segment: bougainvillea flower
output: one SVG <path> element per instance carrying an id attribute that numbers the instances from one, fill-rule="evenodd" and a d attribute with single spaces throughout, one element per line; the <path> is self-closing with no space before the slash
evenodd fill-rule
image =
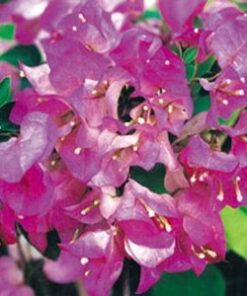
<path id="1" fill-rule="evenodd" d="M 227 131 L 232 138 L 232 144 L 231 149 L 232 153 L 238 157 L 240 164 L 241 168 L 247 166 L 247 149 L 246 151 L 247 145 L 246 137 L 247 131 L 247 124 L 246 126 L 247 120 L 247 113 L 244 109 L 244 111 L 242 111 L 239 117 L 238 121 L 234 127 L 234 128 L 227 129 Z"/>
<path id="2" fill-rule="evenodd" d="M 12 138 L 6 142 L 0 143 L 0 154 L 2 159 L 0 166 L 0 179 L 1 179 L 7 182 L 19 182 L 25 173 L 32 165 L 40 160 L 47 158 L 54 148 L 57 136 L 57 130 L 50 117 L 46 114 L 38 112 L 31 112 L 22 120 L 21 127 L 20 136 Z M 9 170 L 6 170 L 7 166 Z"/>
<path id="3" fill-rule="evenodd" d="M 111 20 L 111 16 L 101 8 L 97 1 L 85 1 L 82 4 L 77 6 L 73 11 L 73 13 L 69 14 L 64 18 L 62 20 L 59 25 L 59 29 L 66 35 L 71 35 L 72 38 L 77 40 L 81 42 L 84 46 L 90 50 L 95 51 L 100 53 L 104 53 L 110 50 L 114 46 L 117 41 L 117 33 L 115 29 Z"/>
<path id="4" fill-rule="evenodd" d="M 247 204 L 247 124 L 247 78 L 246 63 L 247 18 L 236 2 L 224 0 L 211 1 L 201 0 L 159 0 L 147 11 L 142 0 L 82 0 L 29 0 L 25 1 L 15 0 L 1 4 L 0 18 L 6 23 L 15 22 L 15 40 L 1 43 L 1 81 L 7 75 L 12 77 L 11 102 L 5 105 L 9 92 L 5 95 L 5 85 L 1 83 L 0 108 L 0 155 L 0 240 L 6 244 L 18 243 L 22 233 L 42 254 L 45 274 L 50 280 L 60 283 L 75 282 L 86 289 L 89 296 L 109 295 L 115 282 L 128 284 L 125 274 L 127 265 L 138 264 L 141 271 L 137 292 L 142 293 L 154 285 L 164 272 L 175 273 L 191 269 L 199 276 L 208 265 L 224 259 L 226 248 L 220 212 L 225 206 L 238 207 Z M 26 263 L 19 259 L 1 263 L 6 259 L 0 258 L 0 266 L 4 272 L 0 286 L 0 294 L 33 296 L 33 292 L 24 285 L 24 279 L 19 269 Z M 50 238 L 58 241 L 59 260 L 43 260 L 50 253 Z M 42 57 L 41 65 L 36 66 L 37 49 Z M 35 55 L 26 60 L 26 49 Z M 34 41 L 34 46 L 24 47 L 21 43 L 27 44 Z M 9 277 L 10 269 L 16 275 Z"/>
<path id="5" fill-rule="evenodd" d="M 100 5 L 108 12 L 111 12 L 111 15 L 112 21 L 116 29 L 120 31 L 126 30 L 128 28 L 132 28 L 133 26 L 133 22 L 137 20 L 140 17 L 144 10 L 144 0 L 138 0 L 134 1 L 130 0 L 115 0 L 110 2 L 106 0 L 99 0 Z"/>
<path id="6" fill-rule="evenodd" d="M 213 213 L 206 186 L 197 187 L 196 189 L 188 190 L 179 193 L 176 197 L 177 208 L 173 215 L 166 213 L 168 209 L 172 210 L 171 205 L 166 204 L 167 200 L 161 198 L 152 193 L 131 181 L 132 185 L 126 186 L 127 191 L 131 186 L 133 197 L 128 190 L 126 193 L 125 200 L 122 207 L 119 208 L 119 217 L 118 225 L 125 235 L 125 247 L 128 254 L 142 266 L 142 271 L 139 285 L 138 292 L 144 292 L 159 279 L 160 274 L 165 271 L 172 272 L 178 272 L 193 268 L 198 274 L 202 272 L 206 266 L 208 260 L 214 262 L 221 260 L 225 254 L 225 245 L 224 234 L 222 224 L 218 213 Z M 172 253 L 166 256 L 167 252 L 162 252 L 163 256 L 159 257 L 154 244 L 165 244 L 166 238 L 168 234 L 175 238 L 175 247 Z M 146 236 L 150 237 L 149 231 L 151 231 L 153 240 L 149 243 L 145 240 Z M 202 206 L 205 210 L 205 214 L 199 213 Z M 126 221 L 123 217 L 130 215 Z M 149 248 L 143 248 L 147 243 Z M 153 255 L 156 259 L 152 261 Z M 147 197 L 143 194 L 148 194 L 148 198 Z M 135 186 L 135 192 L 132 191 Z"/>
<path id="7" fill-rule="evenodd" d="M 96 80 L 86 79 L 83 85 L 77 91 L 73 93 L 69 100 L 71 104 L 78 113 L 82 119 L 86 119 L 90 125 L 90 126 L 95 127 L 102 125 L 104 118 L 108 117 L 118 119 L 118 100 L 120 96 L 121 92 L 125 85 L 129 83 L 133 79 L 129 73 L 118 67 L 108 68 L 103 74 L 100 80 Z"/>
<path id="8" fill-rule="evenodd" d="M 55 39 L 49 38 L 42 41 L 44 47 L 47 55 L 47 59 L 51 70 L 50 75 L 50 79 L 51 83 L 59 95 L 67 96 L 73 93 L 77 88 L 81 86 L 86 79 L 99 80 L 102 74 L 107 68 L 109 64 L 109 60 L 104 56 L 92 51 L 81 45 L 80 41 L 75 40 L 66 36 L 62 36 Z M 64 56 L 70 57 L 65 59 Z"/>
<path id="9" fill-rule="evenodd" d="M 179 34 L 180 34 L 185 31 L 188 27 L 192 26 L 194 17 L 199 14 L 202 10 L 204 5 L 206 4 L 206 0 L 194 0 L 189 2 L 189 3 L 185 0 L 176 0 L 172 1 L 166 0 L 160 0 L 159 3 L 162 16 L 174 33 Z"/>
<path id="10" fill-rule="evenodd" d="M 223 259 L 225 255 L 226 249 L 223 226 L 219 214 L 212 211 L 211 205 L 206 186 L 189 189 L 179 193 L 176 197 L 177 208 L 179 213 L 176 220 L 171 218 L 171 222 L 176 239 L 176 247 L 174 251 L 174 254 L 165 260 L 155 268 L 152 269 L 142 268 L 141 274 L 141 278 L 138 289 L 139 292 L 143 292 L 155 283 L 159 278 L 161 273 L 165 271 L 171 273 L 182 272 L 192 268 L 199 275 L 205 268 L 208 262 L 217 262 Z M 206 211 L 203 214 L 200 212 L 202 208 Z"/>
<path id="11" fill-rule="evenodd" d="M 121 66 L 125 69 L 129 71 L 134 77 L 138 77 L 141 73 L 145 61 L 157 51 L 161 46 L 160 40 L 157 37 L 146 30 L 136 27 L 137 28 L 132 28 L 123 32 L 121 39 L 117 47 L 111 51 L 111 56 L 116 63 Z M 128 44 L 132 44 L 132 52 L 130 52 Z M 145 45 L 145 50 L 141 53 L 141 48 L 143 50 Z M 146 57 L 141 59 L 141 55 Z"/>
<path id="12" fill-rule="evenodd" d="M 16 219 L 14 211 L 9 208 L 5 203 L 4 205 L 1 201 L 0 220 L 0 234 L 2 239 L 4 243 L 11 244 L 15 243 L 16 239 L 15 226 Z"/>
<path id="13" fill-rule="evenodd" d="M 77 220 L 67 214 L 68 213 L 67 208 L 77 204 L 81 201 L 86 189 L 85 185 L 72 177 L 67 170 L 61 169 L 60 162 L 56 163 L 53 160 L 51 165 L 54 171 L 49 175 L 53 183 L 53 188 L 52 203 L 50 206 L 49 212 L 42 211 L 38 216 L 22 216 L 18 215 L 17 218 L 18 222 L 28 234 L 30 242 L 41 252 L 44 252 L 48 244 L 46 234 L 50 231 L 57 230 L 60 240 L 65 243 L 72 241 L 80 233 L 81 223 Z M 57 168 L 59 168 L 60 172 L 63 171 L 63 178 L 55 176 Z"/>
<path id="14" fill-rule="evenodd" d="M 100 171 L 92 179 L 92 183 L 97 186 L 113 185 L 118 186 L 124 183 L 127 178 L 129 171 L 130 166 L 139 165 L 148 170 L 152 169 L 155 163 L 159 161 L 172 165 L 172 162 L 174 162 L 174 158 L 168 144 L 165 140 L 165 136 L 160 135 L 158 138 L 155 132 L 154 134 L 152 130 L 149 126 L 141 126 L 135 134 L 131 135 L 133 142 L 125 147 L 117 149 L 105 155 L 102 161 Z M 112 174 L 111 171 L 115 171 L 114 177 Z M 123 136 L 122 140 L 123 139 L 128 136 Z M 132 128 L 136 127 L 134 124 Z"/>
<path id="15" fill-rule="evenodd" d="M 192 111 L 192 103 L 187 83 L 184 65 L 180 58 L 165 48 L 161 47 L 159 41 L 149 33 L 142 30 L 132 30 L 126 31 L 119 45 L 112 53 L 113 59 L 125 69 L 131 73 L 133 77 L 138 78 L 138 82 L 133 85 L 136 88 L 135 93 L 147 99 L 143 104 L 136 107 L 136 111 L 132 111 L 131 117 L 137 121 L 140 116 L 146 122 L 152 124 L 156 123 L 162 129 L 168 129 L 176 134 L 185 120 L 191 117 Z M 132 41 L 134 43 L 133 52 L 130 53 L 126 44 Z M 161 77 L 159 73 L 163 73 Z"/>
<path id="16" fill-rule="evenodd" d="M 38 166 L 34 166 L 28 170 L 19 182 L 13 183 L 8 183 L 1 180 L 0 198 L 9 205 L 9 207 L 13 209 L 17 215 L 22 216 L 30 216 L 40 214 L 45 214 L 49 210 L 52 203 L 52 199 L 53 187 L 50 179 L 48 175 Z"/>
<path id="17" fill-rule="evenodd" d="M 175 170 L 179 165 L 175 154 L 168 140 L 168 136 L 166 132 L 161 133 L 157 135 L 156 131 L 152 127 L 142 125 L 138 127 L 138 132 L 132 135 L 132 140 L 136 139 L 136 142 L 123 148 L 117 149 L 114 153 L 110 153 L 103 158 L 100 171 L 96 176 L 92 178 L 92 183 L 97 186 L 113 185 L 120 186 L 126 179 L 129 171 L 129 167 L 135 165 L 143 167 L 146 170 L 151 170 L 157 162 L 163 163 L 169 170 Z M 110 172 L 115 171 L 114 177 Z"/>
<path id="18" fill-rule="evenodd" d="M 168 219 L 176 215 L 176 210 L 172 198 L 166 194 L 162 196 L 151 192 L 144 187 L 133 181 L 131 181 L 125 186 L 125 190 L 118 210 L 116 214 L 117 222 L 118 227 L 124 232 L 124 243 L 125 249 L 129 256 L 142 266 L 149 268 L 154 268 L 164 260 L 172 255 L 174 251 L 175 243 L 172 233 L 172 227 L 168 221 Z M 149 240 L 151 236 L 153 240 Z"/>
<path id="19" fill-rule="evenodd" d="M 213 202 L 218 210 L 223 208 L 226 204 L 235 207 L 246 204 L 245 191 L 246 193 L 246 186 L 244 181 L 246 177 L 246 167 L 240 168 L 238 157 L 231 153 L 226 153 L 212 150 L 203 140 L 198 137 L 193 137 L 186 148 L 181 152 L 181 159 L 185 166 L 191 185 L 199 183 L 205 183 L 209 185 L 212 191 L 211 195 L 213 198 Z M 204 157 L 197 157 L 197 149 L 199 149 Z"/>
<path id="20" fill-rule="evenodd" d="M 159 105 L 162 107 L 167 106 L 167 112 L 172 116 L 173 112 L 177 115 L 173 115 L 179 118 L 179 114 L 176 114 L 175 109 L 179 107 L 181 108 L 181 112 L 185 113 L 183 117 L 187 116 L 188 119 L 191 116 L 192 110 L 191 98 L 187 84 L 185 70 L 184 66 L 180 58 L 178 57 L 170 51 L 164 48 L 160 48 L 160 49 L 153 53 L 153 55 L 148 57 L 145 60 L 145 51 L 141 51 L 140 53 L 143 63 L 143 68 L 140 76 L 141 90 L 145 96 L 150 96 L 151 103 L 154 95 L 158 96 L 157 100 Z M 159 73 L 163 73 L 162 77 L 160 77 Z M 141 49 L 145 49 L 145 45 Z M 173 121 L 172 118 L 169 120 Z M 174 110 L 171 108 L 174 107 Z"/>
<path id="21" fill-rule="evenodd" d="M 50 69 L 48 64 L 44 64 L 39 66 L 34 67 L 30 67 L 23 65 L 21 67 L 26 77 L 32 85 L 35 90 L 38 94 L 42 96 L 45 95 L 51 95 L 56 94 L 56 92 L 49 79 Z"/>
<path id="22" fill-rule="evenodd" d="M 218 208 L 220 209 L 224 207 L 224 205 L 230 205 L 230 206 L 235 208 L 247 204 L 246 194 L 247 190 L 246 184 L 244 180 L 246 179 L 247 171 L 246 167 L 242 168 L 239 168 L 231 178 L 225 178 L 222 176 L 220 176 L 216 179 L 211 179 L 211 185 L 210 183 L 211 188 L 216 200 L 218 201 Z"/>
<path id="23" fill-rule="evenodd" d="M 187 188 L 189 185 L 189 183 L 184 173 L 184 170 L 182 165 L 178 165 L 176 168 L 171 170 L 167 169 L 164 182 L 165 187 L 168 192 L 173 193 L 179 189 Z"/>
<path id="24" fill-rule="evenodd" d="M 112 286 L 120 274 L 123 266 L 123 254 L 116 241 L 114 235 L 114 229 L 110 229 L 106 230 L 99 230 L 92 232 L 86 232 L 76 241 L 74 243 L 61 245 L 61 248 L 76 258 L 81 265 L 80 278 L 81 278 L 88 293 L 93 296 L 108 295 Z"/>
<path id="25" fill-rule="evenodd" d="M 215 151 L 203 140 L 199 136 L 195 136 L 190 139 L 188 144 L 185 149 L 181 151 L 180 155 L 180 159 L 184 166 L 188 175 L 189 180 L 191 184 L 198 182 L 207 182 L 208 178 L 212 178 L 212 174 L 216 179 L 219 177 L 227 178 L 231 178 L 234 174 L 239 165 L 239 161 L 235 155 L 231 153 L 227 153 L 219 151 Z M 201 155 L 198 155 L 198 151 L 200 151 Z"/>
<path id="26" fill-rule="evenodd" d="M 16 102 L 12 110 L 11 109 L 10 120 L 17 125 L 21 125 L 25 117 L 33 112 L 38 112 L 44 114 L 49 117 L 49 119 L 53 126 L 61 127 L 66 126 L 73 115 L 73 113 L 68 105 L 65 100 L 60 97 L 53 95 L 41 95 L 32 89 L 27 88 L 20 91 L 20 90 L 16 91 L 15 98 Z M 63 134 L 63 130 L 59 130 L 58 134 Z"/>
<path id="27" fill-rule="evenodd" d="M 139 136 L 138 142 L 133 149 L 135 153 L 132 156 L 132 160 L 131 165 L 137 165 L 142 167 L 146 170 L 151 170 L 156 162 L 160 161 L 162 163 L 171 161 L 170 153 L 166 150 L 169 150 L 169 146 L 166 142 L 165 135 L 157 134 L 155 130 L 149 126 L 145 126 L 141 124 L 142 125 L 138 128 Z M 161 148 L 161 143 L 164 144 Z"/>
<path id="28" fill-rule="evenodd" d="M 244 15 L 235 19 L 234 18 L 231 22 L 227 22 L 224 26 L 220 26 L 212 35 L 208 40 L 209 47 L 216 56 L 218 60 L 219 64 L 222 68 L 226 68 L 227 66 L 231 66 L 241 75 L 246 74 L 246 64 L 247 48 L 246 44 L 247 36 L 247 19 Z M 238 32 L 238 34 L 235 33 Z"/>
<path id="29" fill-rule="evenodd" d="M 110 12 L 119 12 L 123 13 L 132 14 L 136 16 L 139 11 L 139 14 L 143 11 L 144 7 L 144 1 L 142 0 L 133 1 L 129 0 L 126 1 L 122 0 L 114 0 L 110 2 L 106 0 L 99 0 L 100 5 L 107 11 Z"/>
<path id="30" fill-rule="evenodd" d="M 205 142 L 198 136 L 193 136 L 190 140 L 188 144 L 185 149 L 181 152 L 180 156 L 182 161 L 186 163 L 190 166 L 196 168 L 203 168 L 207 170 L 211 170 L 221 172 L 229 173 L 233 172 L 236 168 L 238 164 L 238 160 L 233 154 L 229 154 L 222 152 L 212 150 L 209 145 Z"/>
<path id="31" fill-rule="evenodd" d="M 209 129 L 209 126 L 207 122 L 207 117 L 208 113 L 206 112 L 200 112 L 194 116 L 188 121 L 185 124 L 179 136 L 178 140 L 181 140 L 189 136 L 195 135 L 200 133 L 205 130 Z"/>
<path id="32" fill-rule="evenodd" d="M 42 14 L 47 6 L 49 0 L 28 0 L 24 2 L 20 0 L 14 2 L 5 3 L 4 6 L 1 2 L 1 8 L 0 17 L 2 21 L 15 23 L 16 27 L 16 31 L 15 36 L 16 40 L 22 44 L 31 44 L 36 38 L 41 29 L 39 19 Z"/>
<path id="33" fill-rule="evenodd" d="M 51 35 L 55 32 L 57 31 L 59 23 L 63 19 L 65 15 L 72 12 L 72 11 L 80 2 L 80 0 L 63 0 L 59 1 L 59 3 L 56 1 L 48 1 L 48 5 L 43 13 L 40 18 L 40 22 L 41 26 L 45 31 L 50 33 Z"/>
<path id="34" fill-rule="evenodd" d="M 218 213 L 213 211 L 209 199 L 207 190 L 205 186 L 199 186 L 194 188 L 185 190 L 184 192 L 180 192 L 176 198 L 178 210 L 183 216 L 182 222 L 184 234 L 179 234 L 178 239 L 180 242 L 180 247 L 185 249 L 189 253 L 190 261 L 194 270 L 198 274 L 202 272 L 206 266 L 207 261 L 214 262 L 220 261 L 224 258 L 226 250 L 223 225 Z"/>
<path id="35" fill-rule="evenodd" d="M 66 208 L 67 212 L 68 215 L 75 219 L 76 219 L 82 223 L 89 224 L 95 224 L 101 221 L 102 217 L 100 213 L 99 207 L 101 194 L 100 190 L 95 189 L 85 194 L 85 195 L 83 199 L 80 203 Z"/>
<path id="36" fill-rule="evenodd" d="M 63 140 L 59 149 L 59 152 L 69 169 L 74 176 L 82 181 L 87 182 L 101 169 L 101 164 L 104 158 L 110 156 L 110 158 L 113 162 L 115 153 L 121 152 L 122 149 L 136 146 L 138 139 L 138 135 L 124 135 L 122 136 L 107 130 L 100 131 L 96 128 L 92 128 L 85 123 L 82 123 L 78 132 L 75 131 L 69 135 Z M 112 178 L 110 174 L 107 178 Z M 108 186 L 112 184 L 104 184 Z"/>
<path id="37" fill-rule="evenodd" d="M 130 148 L 116 150 L 114 153 L 110 153 L 103 158 L 100 167 L 99 171 L 92 177 L 91 184 L 97 186 L 114 186 L 118 187 L 122 185 L 126 180 L 128 176 L 131 163 L 133 163 L 133 159 L 136 153 L 133 149 L 135 149 L 136 145 L 128 147 Z M 115 174 L 111 174 L 114 170 Z"/>
<path id="38" fill-rule="evenodd" d="M 120 202 L 120 199 L 118 195 L 117 197 L 117 193 L 115 187 L 111 186 L 104 186 L 102 189 L 100 208 L 101 214 L 109 223 L 113 218 L 113 222 L 114 220 L 114 215 L 119 206 Z"/>
<path id="39" fill-rule="evenodd" d="M 200 17 L 203 23 L 203 27 L 197 27 L 189 29 L 186 33 L 179 37 L 179 40 L 186 41 L 188 45 L 196 47 L 198 46 L 199 51 L 197 59 L 199 61 L 204 61 L 207 57 L 210 52 L 211 52 L 208 47 L 208 40 L 223 23 L 224 25 L 242 14 L 242 12 L 233 4 L 228 1 L 224 1 L 218 0 L 220 1 L 212 1 L 209 3 L 207 3 L 206 9 L 201 13 Z"/>
<path id="40" fill-rule="evenodd" d="M 20 15 L 12 15 L 11 20 L 11 21 L 15 23 L 17 28 L 15 36 L 16 40 L 18 40 L 20 43 L 25 45 L 32 44 L 32 43 L 36 38 L 39 32 L 40 28 L 39 19 L 37 18 L 31 19 L 27 19 L 24 17 Z"/>
<path id="41" fill-rule="evenodd" d="M 218 117 L 225 119 L 229 118 L 233 112 L 240 108 L 244 108 L 247 104 L 247 87 L 245 83 L 245 77 L 241 77 L 233 68 L 227 66 L 226 70 L 225 68 L 214 82 L 210 83 L 205 79 L 201 79 L 201 83 L 204 88 L 205 89 L 210 92 L 211 100 L 211 108 L 209 112 L 209 119 L 211 124 L 218 121 Z"/>
<path id="42" fill-rule="evenodd" d="M 197 60 L 201 60 L 202 61 L 206 59 L 208 55 L 211 51 L 209 47 L 208 48 L 210 38 L 214 35 L 221 25 L 226 25 L 226 23 L 230 22 L 238 17 L 242 15 L 241 10 L 233 3 L 229 1 L 225 1 L 218 0 L 216 1 L 212 1 L 209 3 L 207 3 L 206 9 L 202 12 L 200 16 L 203 23 L 202 27 L 190 29 L 178 39 L 184 41 L 184 38 L 189 39 L 187 43 L 191 46 L 198 46 L 199 51 Z M 188 37 L 188 32 L 190 33 Z"/>
<path id="43" fill-rule="evenodd" d="M 207 30 L 211 32 L 215 32 L 220 26 L 225 24 L 228 22 L 233 20 L 239 16 L 243 15 L 242 14 L 241 10 L 238 9 L 234 4 L 227 1 L 213 1 L 209 6 L 206 12 L 203 13 L 202 16 L 205 30 Z"/>

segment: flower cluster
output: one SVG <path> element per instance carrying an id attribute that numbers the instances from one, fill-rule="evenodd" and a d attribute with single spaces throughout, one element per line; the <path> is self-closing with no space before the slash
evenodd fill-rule
<path id="1" fill-rule="evenodd" d="M 15 130 L 10 129 L 0 144 L 0 227 L 1 239 L 8 244 L 16 242 L 16 223 L 24 230 L 30 242 L 42 253 L 47 247 L 47 233 L 55 229 L 60 239 L 60 254 L 57 261 L 47 260 L 44 266 L 45 273 L 51 280 L 62 283 L 81 280 L 89 295 L 107 295 L 122 272 L 124 259 L 132 259 L 141 266 L 141 275 L 137 292 L 142 293 L 156 283 L 163 272 L 181 272 L 192 268 L 198 276 L 207 265 L 224 259 L 226 249 L 223 227 L 219 212 L 227 205 L 237 207 L 247 204 L 247 126 L 247 17 L 236 5 L 226 1 L 215 1 L 208 5 L 206 0 L 160 0 L 158 4 L 161 17 L 144 19 L 144 5 L 142 0 L 80 0 L 38 0 L 17 0 L 4 4 L 0 13 L 6 22 L 16 22 L 16 39 L 23 44 L 38 43 L 45 61 L 35 68 L 19 63 L 21 77 L 26 77 L 32 86 L 21 90 L 16 86 L 13 90 L 14 106 L 9 117 Z M 134 177 L 133 169 L 140 167 L 145 171 L 151 171 L 158 164 L 165 172 L 161 193 L 150 190 L 148 181 L 144 184 Z M 203 100 L 202 94 L 210 97 L 210 108 L 195 113 L 197 100 Z M 0 75 L 11 74 L 15 80 L 16 68 L 6 64 Z M 9 268 L 16 268 L 3 257 L 0 263 Z M 191 56 L 195 49 L 197 55 Z"/>

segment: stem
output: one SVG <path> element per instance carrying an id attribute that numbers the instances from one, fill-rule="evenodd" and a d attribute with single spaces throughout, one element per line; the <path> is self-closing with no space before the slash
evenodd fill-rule
<path id="1" fill-rule="evenodd" d="M 20 241 L 20 234 L 17 234 L 17 247 L 19 255 L 19 263 L 21 268 L 25 273 L 26 263 L 26 258 L 22 249 L 22 247 Z"/>
<path id="2" fill-rule="evenodd" d="M 76 283 L 76 286 L 78 291 L 78 295 L 81 296 L 87 296 L 87 294 L 84 288 L 83 287 L 82 283 L 79 281 Z"/>
<path id="3" fill-rule="evenodd" d="M 121 274 L 119 278 L 115 284 L 114 285 L 112 291 L 111 296 L 128 296 L 135 295 L 135 291 L 137 288 L 139 280 L 140 273 L 140 269 L 136 263 L 131 261 L 127 259 L 125 259 L 123 269 Z"/>
<path id="4" fill-rule="evenodd" d="M 219 76 L 221 72 L 219 72 L 214 75 L 215 76 L 207 77 L 206 78 L 204 77 L 195 77 L 191 80 L 194 81 L 198 81 L 202 78 L 204 78 L 209 81 L 210 82 L 214 80 Z"/>
<path id="5" fill-rule="evenodd" d="M 126 268 L 123 280 L 123 296 L 130 296 L 130 292 L 129 277 L 129 270 L 130 269 Z"/>

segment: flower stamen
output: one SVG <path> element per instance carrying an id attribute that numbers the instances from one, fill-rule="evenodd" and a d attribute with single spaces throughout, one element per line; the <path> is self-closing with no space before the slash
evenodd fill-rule
<path id="1" fill-rule="evenodd" d="M 92 272 L 91 270 L 87 270 L 84 274 L 87 278 Z"/>
<path id="2" fill-rule="evenodd" d="M 84 216 L 89 213 L 89 212 L 95 208 L 100 204 L 100 200 L 97 199 L 93 201 L 93 204 L 85 208 L 81 211 L 81 215 Z"/>
<path id="3" fill-rule="evenodd" d="M 192 244 L 191 249 L 194 255 L 198 258 L 202 260 L 206 258 L 206 255 L 205 254 L 201 252 L 197 252 L 194 247 Z"/>
<path id="4" fill-rule="evenodd" d="M 201 249 L 204 253 L 212 258 L 216 258 L 217 257 L 217 253 L 214 251 L 210 249 L 206 249 L 202 246 L 201 245 Z"/>
<path id="5" fill-rule="evenodd" d="M 217 201 L 218 199 L 221 203 L 224 199 L 224 195 L 223 186 L 221 182 L 219 184 L 219 192 L 217 196 Z"/>
<path id="6" fill-rule="evenodd" d="M 86 266 L 84 265 L 88 264 L 89 260 L 87 257 L 82 257 L 80 260 L 81 265 Z"/>
<path id="7" fill-rule="evenodd" d="M 241 180 L 239 176 L 238 175 L 235 179 L 234 183 L 236 195 L 237 196 L 237 200 L 240 204 L 243 200 L 243 197 L 241 191 L 239 187 L 239 183 Z"/>
<path id="8" fill-rule="evenodd" d="M 192 184 L 196 182 L 197 181 L 196 174 L 197 173 L 195 173 L 191 176 L 190 181 Z"/>
<path id="9" fill-rule="evenodd" d="M 83 14 L 81 13 L 79 13 L 78 16 L 79 20 L 83 23 L 85 23 L 87 21 Z"/>
<path id="10" fill-rule="evenodd" d="M 74 154 L 76 155 L 80 155 L 80 154 L 82 150 L 82 148 L 80 147 L 76 147 L 74 150 Z"/>

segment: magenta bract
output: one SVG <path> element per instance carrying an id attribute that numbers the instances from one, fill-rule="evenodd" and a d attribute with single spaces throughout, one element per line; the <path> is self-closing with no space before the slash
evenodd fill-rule
<path id="1" fill-rule="evenodd" d="M 49 0 L 15 0 L 1 5 L 0 17 L 5 22 L 14 22 L 16 26 L 15 40 L 0 45 L 1 61 L 1 98 L 0 106 L 0 240 L 7 244 L 12 244 L 19 239 L 19 233 L 24 231 L 30 243 L 45 255 L 49 250 L 49 235 L 56 232 L 60 253 L 57 260 L 45 260 L 44 272 L 50 280 L 60 283 L 79 282 L 90 296 L 110 295 L 112 288 L 124 270 L 126 260 L 140 266 L 140 277 L 137 292 L 143 293 L 153 286 L 164 272 L 175 273 L 191 269 L 199 276 L 208 265 L 225 259 L 226 245 L 220 212 L 225 206 L 238 207 L 247 204 L 247 111 L 247 15 L 230 1 L 182 0 L 160 0 L 153 9 L 146 11 L 145 1 L 119 0 Z M 34 295 L 25 284 L 21 270 L 11 258 L 0 257 L 0 265 L 3 275 L 0 281 L 0 289 L 10 295 Z M 41 54 L 42 64 L 26 58 L 24 45 L 35 44 Z M 7 75 L 11 77 L 13 93 L 4 90 L 2 79 Z M 21 58 L 12 61 L 7 54 L 21 50 Z M 10 270 L 15 275 L 9 278 Z"/>

